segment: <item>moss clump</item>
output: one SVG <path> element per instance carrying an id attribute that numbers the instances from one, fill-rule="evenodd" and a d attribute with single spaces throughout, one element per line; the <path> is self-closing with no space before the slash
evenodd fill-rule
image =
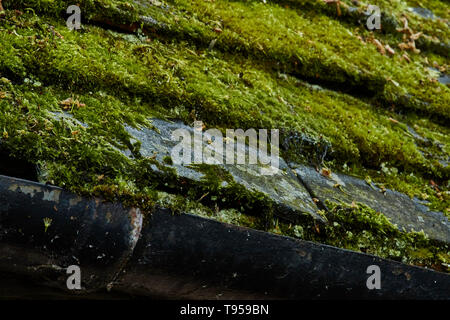
<path id="1" fill-rule="evenodd" d="M 126 104 L 132 102 L 144 104 L 142 114 L 158 114 L 162 117 L 181 116 L 188 122 L 191 115 L 201 118 L 210 126 L 247 128 L 252 127 L 287 128 L 286 132 L 303 132 L 314 139 L 329 142 L 335 151 L 328 154 L 342 162 L 351 160 L 368 167 L 378 166 L 388 160 L 393 166 L 405 166 L 409 171 L 414 170 L 427 175 L 435 175 L 445 179 L 449 171 L 437 163 L 426 158 L 415 144 L 413 139 L 398 126 L 388 121 L 390 117 L 399 118 L 393 113 L 380 111 L 366 103 L 350 96 L 328 91 L 315 90 L 292 77 L 273 72 L 270 66 L 255 67 L 256 61 L 245 62 L 243 58 L 215 52 L 199 55 L 195 53 L 196 47 L 183 44 L 170 45 L 155 41 L 150 44 L 136 38 L 132 45 L 119 34 L 91 28 L 84 34 L 68 32 L 65 27 L 53 21 L 57 31 L 65 37 L 48 42 L 53 31 L 35 15 L 32 19 L 23 17 L 16 23 L 10 23 L 22 37 L 5 34 L 4 45 L 13 49 L 21 59 L 15 62 L 7 56 L 2 60 L 4 64 L 3 73 L 17 75 L 25 72 L 45 86 L 63 86 L 65 90 L 87 92 L 103 92 L 119 98 Z M 33 31 L 43 29 L 47 31 L 37 33 L 42 40 L 25 41 L 25 37 L 32 36 Z M 42 46 L 42 54 L 29 56 L 36 46 Z M 446 128 L 435 128 L 443 133 L 441 137 L 445 136 Z M 247 70 L 242 77 L 238 76 L 243 69 Z M 110 46 L 114 48 L 114 54 L 111 54 Z M 242 93 L 246 94 L 246 99 L 242 100 Z M 73 66 L 86 66 L 81 69 Z M 147 74 L 153 74 L 149 80 Z M 17 81 L 23 81 L 23 75 Z M 80 117 L 84 112 L 77 112 Z M 404 121 L 409 122 L 409 116 Z"/>
<path id="2" fill-rule="evenodd" d="M 282 129 L 281 141 L 286 142 L 283 158 L 320 166 L 323 162 L 332 169 L 364 177 L 368 174 L 374 182 L 429 201 L 431 208 L 449 213 L 449 168 L 446 164 L 450 150 L 450 131 L 448 124 L 450 91 L 448 87 L 437 82 L 429 67 L 436 65 L 445 72 L 447 61 L 445 54 L 427 49 L 419 53 L 408 52 L 410 63 L 397 47 L 403 36 L 395 31 L 371 33 L 353 22 L 336 15 L 335 9 L 319 1 L 288 0 L 267 4 L 256 1 L 217 1 L 211 2 L 175 0 L 160 6 L 145 6 L 121 0 L 79 0 L 84 20 L 82 30 L 73 33 L 65 27 L 64 11 L 71 1 L 4 0 L 5 16 L 0 18 L 0 149 L 19 159 L 31 161 L 40 167 L 42 180 L 85 194 L 94 194 L 142 207 L 149 212 L 164 191 L 204 207 L 209 216 L 216 214 L 225 220 L 258 228 L 276 228 L 288 234 L 352 249 L 439 268 L 439 261 L 444 261 L 447 253 L 438 244 L 435 251 L 431 250 L 431 243 L 417 235 L 402 236 L 367 209 L 332 208 L 332 215 L 326 214 L 333 228 L 316 226 L 308 221 L 291 229 L 273 221 L 273 203 L 263 194 L 249 191 L 234 182 L 227 172 L 216 167 L 201 166 L 197 168 L 205 173 L 204 181 L 197 183 L 180 178 L 175 171 L 151 159 L 140 157 L 140 144 L 129 135 L 123 125 L 152 127 L 147 118 L 180 119 L 188 123 L 200 119 L 209 127 Z M 391 10 L 397 23 L 404 13 L 415 32 L 423 31 L 439 42 L 448 41 L 448 26 L 440 21 L 427 21 L 404 12 L 407 5 L 405 1 L 374 1 L 385 11 Z M 371 41 L 375 38 L 397 50 L 393 56 L 380 54 Z M 427 0 L 426 5 L 444 18 L 446 6 Z M 190 209 L 176 201 L 173 208 Z M 155 165 L 164 175 L 151 170 Z M 169 166 L 171 161 L 166 157 L 163 162 Z M 395 243 L 386 245 L 386 237 Z"/>
<path id="3" fill-rule="evenodd" d="M 239 2 L 217 1 L 212 2 L 175 0 L 174 5 L 187 10 L 210 27 L 210 33 L 216 30 L 214 23 L 222 26 L 216 46 L 247 53 L 263 59 L 275 60 L 281 63 L 286 71 L 308 79 L 319 79 L 325 83 L 332 83 L 336 86 L 345 86 L 376 95 L 377 99 L 389 104 L 393 103 L 406 108 L 441 116 L 448 119 L 448 110 L 441 104 L 449 98 L 444 86 L 439 85 L 445 96 L 438 97 L 428 94 L 435 89 L 436 84 L 424 82 L 419 85 L 418 81 L 425 78 L 423 70 L 404 65 L 400 56 L 389 57 L 376 53 L 376 47 L 371 45 L 363 45 L 354 33 L 369 37 L 362 29 L 349 30 L 337 22 L 311 12 L 299 12 L 275 5 L 256 2 Z M 395 80 L 400 86 L 393 85 L 391 80 Z"/>
<path id="4" fill-rule="evenodd" d="M 382 214 L 360 203 L 346 204 L 337 204 L 328 200 L 326 203 L 330 210 L 326 215 L 329 224 L 320 227 L 310 228 L 303 226 L 288 225 L 279 223 L 272 231 L 278 233 L 327 244 L 338 247 L 366 253 L 415 265 L 425 266 L 445 272 L 450 272 L 450 249 L 448 245 L 430 239 L 422 232 L 411 232 L 401 231 Z"/>
<path id="5" fill-rule="evenodd" d="M 173 161 L 171 157 L 170 156 L 166 156 L 163 158 L 163 162 L 168 165 L 173 165 Z"/>
<path id="6" fill-rule="evenodd" d="M 264 221 L 264 229 L 271 227 L 274 211 L 274 203 L 272 199 L 264 193 L 254 190 L 249 190 L 241 184 L 236 183 L 232 175 L 227 170 L 222 167 L 217 165 L 201 164 L 194 164 L 190 166 L 204 174 L 200 183 L 196 184 L 196 188 L 189 191 L 191 199 L 193 194 L 200 197 L 201 202 L 212 208 L 217 208 L 236 209 L 242 212 L 253 216 L 258 217 Z"/>
<path id="7" fill-rule="evenodd" d="M 188 166 L 198 171 L 202 172 L 204 175 L 202 178 L 204 182 L 208 184 L 213 185 L 218 189 L 224 182 L 228 184 L 234 182 L 234 179 L 230 173 L 225 169 L 221 166 L 217 165 L 203 164 L 192 164 Z"/>
<path id="8" fill-rule="evenodd" d="M 190 200 L 182 196 L 163 192 L 158 192 L 158 200 L 155 204 L 164 208 L 169 208 L 173 214 L 187 213 L 196 215 L 216 220 L 221 222 L 238 225 L 240 226 L 263 230 L 265 227 L 264 220 L 259 217 L 252 216 L 242 213 L 238 210 L 234 209 L 223 209 L 218 206 L 210 207 L 205 206 L 196 201 Z"/>

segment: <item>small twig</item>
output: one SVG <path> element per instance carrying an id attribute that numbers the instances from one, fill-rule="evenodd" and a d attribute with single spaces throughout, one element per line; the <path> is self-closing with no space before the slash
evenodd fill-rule
<path id="1" fill-rule="evenodd" d="M 197 201 L 199 202 L 200 201 L 210 193 L 208 192 L 206 193 L 200 197 Z"/>

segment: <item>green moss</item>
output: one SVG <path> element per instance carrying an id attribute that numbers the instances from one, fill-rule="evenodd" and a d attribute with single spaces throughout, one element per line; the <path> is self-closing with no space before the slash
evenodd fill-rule
<path id="1" fill-rule="evenodd" d="M 234 179 L 230 173 L 225 169 L 219 165 L 199 164 L 192 164 L 188 166 L 193 168 L 197 171 L 201 172 L 205 175 L 201 178 L 208 184 L 212 184 L 220 188 L 223 182 L 229 183 L 233 183 Z"/>
<path id="2" fill-rule="evenodd" d="M 363 177 L 370 176 L 375 183 L 430 201 L 430 208 L 449 214 L 449 167 L 445 165 L 450 151 L 449 112 L 449 88 L 434 81 L 427 67 L 435 61 L 444 68 L 447 61 L 444 54 L 429 50 L 416 54 L 410 53 L 411 63 L 406 62 L 397 48 L 402 36 L 393 32 L 370 33 L 348 19 L 337 16 L 334 9 L 320 1 L 283 1 L 267 4 L 256 1 L 171 1 L 169 9 L 116 0 L 79 0 L 83 16 L 83 29 L 78 32 L 69 32 L 62 17 L 70 1 L 4 1 L 6 16 L 0 19 L 0 131 L 0 148 L 19 158 L 30 160 L 41 167 L 41 179 L 80 193 L 99 195 L 141 207 L 148 213 L 156 203 L 161 203 L 164 192 L 176 198 L 171 203 L 174 212 L 191 211 L 223 221 L 277 232 L 409 262 L 440 268 L 449 255 L 439 244 L 434 251 L 431 243 L 420 235 L 398 233 L 384 219 L 367 208 L 332 207 L 331 213 L 324 213 L 332 225 L 323 228 L 306 221 L 300 225 L 290 227 L 273 220 L 274 205 L 265 194 L 247 191 L 220 167 L 202 165 L 195 167 L 206 175 L 197 183 L 180 178 L 174 170 L 150 158 L 140 158 L 140 145 L 124 130 L 124 125 L 152 127 L 147 118 L 180 119 L 188 123 L 201 119 L 207 127 L 228 128 L 281 128 L 281 142 L 285 148 L 283 158 L 319 166 L 323 163 L 334 170 Z M 439 21 L 429 22 L 408 14 L 410 24 L 415 32 L 423 30 L 444 43 L 448 37 L 448 27 Z M 410 4 L 402 1 L 376 1 L 398 20 Z M 380 55 L 373 44 L 360 42 L 358 36 L 366 40 L 373 36 L 397 50 L 395 56 Z M 444 18 L 447 7 L 430 0 L 424 3 Z M 159 23 L 141 23 L 141 15 L 154 17 Z M 156 165 L 165 175 L 150 170 L 150 165 Z M 131 152 L 134 158 L 127 158 L 122 152 Z M 164 164 L 171 165 L 171 159 L 164 158 Z M 439 192 L 429 181 L 439 185 Z"/>
<path id="3" fill-rule="evenodd" d="M 308 228 L 301 226 L 288 225 L 279 223 L 272 231 L 276 233 L 283 234 L 327 244 L 338 247 L 370 254 L 411 264 L 430 267 L 445 272 L 450 272 L 449 263 L 450 253 L 448 245 L 428 239 L 423 232 L 407 232 L 401 231 L 382 214 L 360 203 L 352 205 L 327 202 L 330 211 L 326 214 L 329 224 L 322 227 Z"/>
<path id="4" fill-rule="evenodd" d="M 226 223 L 257 229 L 264 229 L 264 220 L 259 217 L 251 216 L 242 213 L 238 210 L 234 209 L 222 209 L 218 206 L 211 208 L 203 205 L 195 201 L 190 200 L 178 195 L 171 194 L 163 192 L 158 192 L 158 200 L 156 204 L 164 208 L 167 208 L 171 210 L 173 214 L 187 213 L 196 215 Z"/>
<path id="5" fill-rule="evenodd" d="M 169 156 L 165 156 L 163 159 L 163 161 L 164 163 L 169 165 L 173 165 L 173 161 L 171 157 Z"/>
<path id="6" fill-rule="evenodd" d="M 76 86 L 84 91 L 101 89 L 111 94 L 118 91 L 121 99 L 152 103 L 151 108 L 166 117 L 171 114 L 188 116 L 192 113 L 180 111 L 180 105 L 192 110 L 211 126 L 228 127 L 285 127 L 298 132 L 305 131 L 308 135 L 330 141 L 335 148 L 335 157 L 341 160 L 360 158 L 363 165 L 376 166 L 387 160 L 408 161 L 415 170 L 423 170 L 425 160 L 408 135 L 399 136 L 397 128 L 387 121 L 389 113 L 380 112 L 366 103 L 348 96 L 327 91 L 313 91 L 292 77 L 279 79 L 269 66 L 260 70 L 254 66 L 252 61 L 246 63 L 241 58 L 219 53 L 195 54 L 195 47 L 181 45 L 164 45 L 157 41 L 145 45 L 139 41 L 132 46 L 119 35 L 94 28 L 82 36 L 67 31 L 62 27 L 57 29 L 66 38 L 58 41 L 57 47 L 28 59 L 26 53 L 31 52 L 34 42 L 28 44 L 15 36 L 10 36 L 4 41 L 21 49 L 22 60 L 20 67 L 29 69 L 39 81 L 50 84 L 56 82 L 71 90 Z M 111 55 L 108 48 L 112 44 L 115 48 L 115 54 Z M 163 111 L 163 107 L 173 106 L 173 111 Z M 373 130 L 364 130 L 370 120 Z M 236 76 L 245 69 L 243 78 Z M 246 93 L 247 99 L 241 99 L 242 92 Z M 89 69 L 73 67 L 89 65 Z M 154 75 L 149 82 L 147 73 Z M 431 163 L 426 166 L 442 168 Z M 45 47 L 49 50 L 47 41 L 43 41 Z"/>
<path id="7" fill-rule="evenodd" d="M 418 83 L 426 77 L 422 69 L 402 62 L 399 54 L 391 58 L 377 53 L 374 45 L 362 45 L 357 37 L 359 30 L 349 30 L 336 22 L 311 12 L 299 12 L 274 5 L 257 2 L 237 2 L 219 1 L 211 2 L 178 0 L 173 3 L 191 12 L 196 17 L 214 29 L 214 23 L 225 26 L 217 39 L 216 45 L 224 50 L 230 50 L 252 54 L 260 59 L 276 60 L 281 63 L 286 71 L 310 79 L 318 79 L 323 82 L 331 82 L 338 87 L 340 83 L 373 94 L 386 103 L 393 103 L 403 107 L 448 117 L 447 108 L 443 108 L 444 97 L 433 96 L 428 94 L 432 90 L 439 88 L 447 95 L 445 87 L 435 83 Z M 393 85 L 389 79 L 395 80 L 400 86 Z M 362 37 L 369 35 L 363 32 Z M 414 97 L 407 95 L 412 93 Z"/>

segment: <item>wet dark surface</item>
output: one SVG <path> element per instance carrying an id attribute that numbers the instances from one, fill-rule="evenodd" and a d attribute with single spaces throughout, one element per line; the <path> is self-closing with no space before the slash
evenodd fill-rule
<path id="1" fill-rule="evenodd" d="M 275 204 L 275 214 L 287 220 L 296 221 L 297 216 L 307 216 L 322 222 L 321 217 L 316 213 L 317 209 L 307 191 L 292 173 L 284 160 L 279 157 L 279 164 L 273 165 L 249 164 L 248 157 L 250 147 L 240 144 L 246 153 L 245 164 L 237 164 L 236 158 L 233 164 L 226 164 L 226 154 L 227 142 L 223 142 L 223 151 L 220 156 L 222 160 L 218 165 L 229 173 L 236 182 L 250 191 L 254 190 L 266 194 Z M 185 130 L 194 142 L 194 128 L 179 122 L 169 122 L 157 119 L 152 119 L 152 124 L 157 130 L 146 128 L 137 129 L 127 126 L 127 130 L 135 139 L 141 143 L 139 154 L 144 157 L 154 156 L 161 166 L 175 169 L 178 177 L 192 180 L 198 183 L 202 183 L 204 175 L 201 171 L 188 164 L 175 164 L 170 165 L 164 162 L 165 157 L 171 156 L 171 151 L 181 140 L 172 139 L 171 134 L 177 130 Z M 200 146 L 203 154 L 212 149 L 211 145 L 207 143 L 207 139 L 203 139 Z M 194 146 L 190 151 L 190 161 L 194 163 Z M 225 190 L 229 186 L 224 180 L 222 186 Z M 157 167 L 153 165 L 151 170 L 160 171 Z M 131 152 L 126 152 L 126 155 L 132 157 Z M 272 172 L 272 167 L 280 169 Z M 258 150 L 251 149 L 255 154 Z M 268 170 L 267 174 L 262 170 Z"/>
<path id="2" fill-rule="evenodd" d="M 0 146 L 0 175 L 12 176 L 15 177 L 29 180 L 33 181 L 37 181 L 38 177 L 38 173 L 36 165 L 32 163 L 19 159 L 13 157 L 6 151 L 2 151 Z"/>
<path id="3" fill-rule="evenodd" d="M 450 275 L 407 265 L 373 256 L 227 224 L 187 214 L 172 215 L 168 209 L 158 208 L 145 220 L 137 233 L 126 227 L 128 223 L 135 225 L 135 217 L 128 218 L 124 209 L 108 203 L 102 204 L 95 210 L 84 210 L 92 204 L 89 199 L 81 199 L 58 188 L 2 177 L 0 183 L 0 281 L 5 276 L 0 294 L 1 298 L 108 298 L 107 288 L 113 291 L 111 298 L 129 296 L 177 299 L 306 299 L 338 298 L 383 299 L 449 299 Z M 66 289 L 67 267 L 73 264 L 79 265 L 82 273 L 82 289 L 75 291 Z M 368 277 L 367 268 L 373 264 L 381 267 L 381 290 L 368 290 L 366 283 Z M 51 215 L 55 218 L 46 232 L 40 218 Z M 65 209 L 66 200 L 78 200 L 69 210 Z M 105 259 L 98 259 L 100 251 L 109 253 Z M 114 208 L 122 212 L 121 217 L 114 214 Z M 23 199 L 14 203 L 10 200 L 18 197 Z M 73 217 L 79 217 L 78 222 L 71 222 Z"/>
<path id="4" fill-rule="evenodd" d="M 342 174 L 332 173 L 329 178 L 324 176 L 313 168 L 302 166 L 297 166 L 296 171 L 302 181 L 308 188 L 312 194 L 324 203 L 327 200 L 338 203 L 342 201 L 346 203 L 359 202 L 363 203 L 375 210 L 381 212 L 387 216 L 393 224 L 397 224 L 400 229 L 404 228 L 409 231 L 414 230 L 418 231 L 423 230 L 429 237 L 446 243 L 450 243 L 450 223 L 443 213 L 431 211 L 425 206 L 403 194 L 388 189 L 384 192 L 376 186 L 360 179 Z"/>

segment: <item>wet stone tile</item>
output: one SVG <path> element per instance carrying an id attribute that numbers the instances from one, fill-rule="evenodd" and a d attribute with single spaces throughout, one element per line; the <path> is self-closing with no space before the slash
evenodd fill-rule
<path id="1" fill-rule="evenodd" d="M 353 201 L 362 203 L 379 212 L 382 212 L 392 223 L 397 225 L 401 229 L 405 228 L 408 231 L 414 230 L 418 231 L 422 230 L 432 239 L 450 243 L 450 224 L 448 219 L 440 212 L 435 212 L 431 211 L 417 200 L 411 199 L 404 194 L 389 189 L 384 193 L 374 185 L 370 185 L 364 180 L 342 174 L 331 173 L 331 177 L 325 177 L 313 168 L 309 167 L 292 165 L 296 172 L 310 192 L 323 203 L 328 200 L 338 203 L 342 201 L 349 204 Z M 336 187 L 337 183 L 341 187 Z"/>
<path id="2" fill-rule="evenodd" d="M 307 191 L 292 172 L 283 159 L 279 158 L 278 171 L 274 174 L 260 174 L 264 170 L 270 170 L 274 168 L 269 165 L 255 164 L 249 164 L 248 159 L 249 152 L 257 152 L 247 146 L 243 146 L 246 151 L 246 159 L 245 164 L 226 164 L 226 144 L 231 142 L 224 140 L 223 145 L 222 162 L 215 165 L 225 169 L 233 177 L 234 181 L 247 189 L 264 193 L 273 201 L 276 216 L 294 222 L 306 217 L 323 222 L 325 220 L 317 213 L 318 209 Z M 157 119 L 151 119 L 154 129 L 148 128 L 134 128 L 126 125 L 126 129 L 137 141 L 141 141 L 140 154 L 145 157 L 153 156 L 162 166 L 174 168 L 178 176 L 201 183 L 205 173 L 188 164 L 169 164 L 164 160 L 171 155 L 172 148 L 179 144 L 180 140 L 172 139 L 172 133 L 178 129 L 183 129 L 190 133 L 192 146 L 193 142 L 194 128 L 179 122 L 170 122 Z M 203 154 L 207 148 L 212 148 L 211 144 L 207 143 L 209 139 L 205 138 L 201 144 Z M 194 161 L 194 146 L 191 150 L 191 161 Z M 228 182 L 222 181 L 222 188 L 228 188 Z M 132 157 L 131 152 L 127 151 L 125 155 Z M 160 170 L 154 165 L 152 170 Z"/>

